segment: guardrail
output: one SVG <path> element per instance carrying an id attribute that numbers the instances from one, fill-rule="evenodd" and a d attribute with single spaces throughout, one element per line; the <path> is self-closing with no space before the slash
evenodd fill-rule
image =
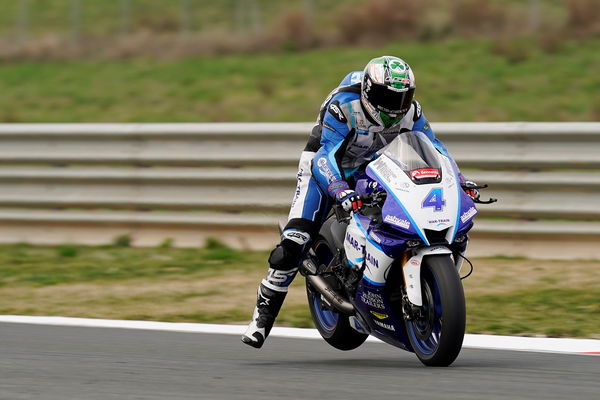
<path id="1" fill-rule="evenodd" d="M 0 240 L 51 243 L 70 241 L 92 243 L 109 241 L 113 235 L 131 232 L 139 244 L 153 244 L 169 236 L 181 245 L 198 245 L 206 236 L 219 235 L 238 246 L 267 247 L 276 239 L 275 223 L 286 216 L 294 189 L 297 160 L 313 124 L 307 123 L 254 123 L 198 124 L 179 123 L 175 124 L 0 124 L 0 180 L 3 189 L 0 193 Z M 481 207 L 475 235 L 483 238 L 533 241 L 576 237 L 580 241 L 600 239 L 600 123 L 439 123 L 431 125 L 470 179 L 491 185 L 488 194 L 501 199 L 497 204 Z"/>

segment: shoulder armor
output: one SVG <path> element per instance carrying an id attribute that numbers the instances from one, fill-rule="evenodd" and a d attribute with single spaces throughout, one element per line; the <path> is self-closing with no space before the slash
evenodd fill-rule
<path id="1" fill-rule="evenodd" d="M 361 84 L 360 82 L 358 83 L 346 86 L 339 87 L 339 92 L 348 92 L 360 94 L 361 90 Z"/>
<path id="2" fill-rule="evenodd" d="M 413 120 L 415 122 L 419 119 L 420 119 L 423 114 L 422 111 L 421 107 L 418 101 L 414 100 L 412 102 L 414 107 L 414 111 Z"/>
<path id="3" fill-rule="evenodd" d="M 343 113 L 338 100 L 335 100 L 330 103 L 328 107 L 328 111 L 339 121 L 343 123 L 347 123 L 347 121 L 348 121 L 346 117 Z"/>

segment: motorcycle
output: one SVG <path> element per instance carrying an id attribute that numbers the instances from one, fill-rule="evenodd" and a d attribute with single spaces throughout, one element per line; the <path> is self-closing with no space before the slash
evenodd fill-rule
<path id="1" fill-rule="evenodd" d="M 466 316 L 464 292 L 459 274 L 468 242 L 468 234 L 477 211 L 475 203 L 491 203 L 497 199 L 482 201 L 477 196 L 474 200 L 464 192 L 452 161 L 440 153 L 423 133 L 412 131 L 400 134 L 378 152 L 362 173 L 355 174 L 355 191 L 365 200 L 366 208 L 360 213 L 346 213 L 338 204 L 322 226 L 300 267 L 301 274 L 305 276 L 309 307 L 316 328 L 329 344 L 340 350 L 350 350 L 358 347 L 371 335 L 387 343 L 416 354 L 420 361 L 427 366 L 448 366 L 456 359 L 461 349 L 465 330 Z M 487 185 L 468 187 L 481 190 Z"/>

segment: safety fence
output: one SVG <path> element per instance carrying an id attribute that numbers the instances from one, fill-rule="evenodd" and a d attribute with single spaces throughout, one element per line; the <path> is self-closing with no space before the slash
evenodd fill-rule
<path id="1" fill-rule="evenodd" d="M 215 236 L 238 247 L 267 248 L 277 239 L 276 223 L 285 218 L 294 190 L 297 163 L 312 123 L 176 123 L 172 124 L 0 124 L 0 240 L 6 242 L 58 243 L 71 242 L 93 244 L 110 242 L 115 235 L 130 234 L 137 245 L 154 245 L 170 237 L 178 245 L 200 245 L 207 236 Z M 481 206 L 474 236 L 491 244 L 503 241 L 512 245 L 490 249 L 495 254 L 526 254 L 550 248 L 556 253 L 555 243 L 562 240 L 570 246 L 559 251 L 578 252 L 584 258 L 594 257 L 595 248 L 586 246 L 600 238 L 600 123 L 437 123 L 431 125 L 470 180 L 491 185 L 482 195 L 499 198 L 499 203 Z"/>

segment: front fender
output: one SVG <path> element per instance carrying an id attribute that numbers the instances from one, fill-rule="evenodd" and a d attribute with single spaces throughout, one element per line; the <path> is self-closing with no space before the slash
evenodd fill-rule
<path id="1" fill-rule="evenodd" d="M 421 268 L 423 257 L 430 255 L 448 254 L 452 254 L 451 250 L 444 246 L 434 246 L 430 247 L 425 247 L 417 250 L 414 256 L 409 259 L 403 267 L 404 278 L 406 285 L 406 291 L 409 301 L 416 306 L 422 306 L 422 296 L 420 274 L 421 276 Z"/>

